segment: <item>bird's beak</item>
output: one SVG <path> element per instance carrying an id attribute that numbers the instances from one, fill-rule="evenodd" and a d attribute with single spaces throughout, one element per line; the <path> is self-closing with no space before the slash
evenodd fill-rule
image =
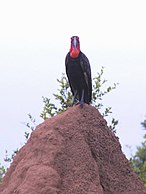
<path id="1" fill-rule="evenodd" d="M 74 48 L 77 48 L 78 43 L 76 37 L 75 39 L 74 37 L 73 42 L 72 44 Z"/>

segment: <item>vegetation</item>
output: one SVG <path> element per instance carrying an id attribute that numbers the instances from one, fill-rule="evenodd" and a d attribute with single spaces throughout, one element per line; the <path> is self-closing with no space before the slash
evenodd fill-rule
<path id="1" fill-rule="evenodd" d="M 141 146 L 137 147 L 137 150 L 135 155 L 130 159 L 131 163 L 132 166 L 134 170 L 142 180 L 144 183 L 145 188 L 146 186 L 146 133 L 144 136 L 144 140 L 141 144 Z M 144 128 L 146 129 L 146 119 L 145 121 L 141 123 Z"/>
<path id="2" fill-rule="evenodd" d="M 40 117 L 44 120 L 48 118 L 56 115 L 59 114 L 67 109 L 67 107 L 71 105 L 72 101 L 72 96 L 67 78 L 64 73 L 63 75 L 62 73 L 61 79 L 56 79 L 59 84 L 58 94 L 53 94 L 55 102 L 53 103 L 51 99 L 46 97 L 43 97 L 43 101 L 44 105 L 43 110 L 40 115 Z M 104 68 L 102 66 L 101 70 L 93 80 L 92 86 L 93 85 L 92 99 L 92 103 L 97 109 L 101 110 L 102 116 L 106 117 L 113 112 L 111 107 L 104 107 L 102 100 L 105 95 L 109 93 L 117 87 L 117 84 L 114 83 L 113 86 L 107 86 L 107 80 L 103 79 Z M 26 123 L 27 130 L 24 135 L 25 137 L 25 141 L 27 141 L 31 133 L 34 129 L 36 125 L 36 120 L 30 115 L 32 114 L 28 114 L 30 121 L 29 123 Z M 119 121 L 113 118 L 110 125 L 109 126 L 111 130 L 115 133 L 116 132 L 115 128 Z M 12 155 L 13 156 L 8 156 L 8 153 L 6 152 L 5 162 L 12 162 L 12 161 L 18 150 L 17 148 Z M 0 165 L 0 182 L 2 178 L 6 171 L 5 167 Z"/>
<path id="3" fill-rule="evenodd" d="M 57 94 L 53 94 L 54 98 L 55 96 L 56 103 L 52 103 L 50 98 L 44 97 L 43 98 L 44 106 L 43 110 L 40 115 L 41 118 L 45 120 L 46 119 L 49 117 L 56 116 L 54 115 L 59 114 L 64 111 L 65 111 L 68 106 L 70 106 L 70 105 L 72 101 L 72 96 L 67 78 L 64 73 L 59 81 L 59 79 L 57 79 L 58 84 L 59 82 L 60 87 Z M 92 82 L 93 87 L 92 96 L 92 102 L 93 106 L 99 110 L 101 110 L 102 115 L 105 117 L 109 116 L 110 113 L 112 113 L 112 108 L 110 107 L 104 107 L 104 106 L 102 102 L 104 96 L 109 93 L 117 87 L 117 83 L 114 83 L 113 86 L 106 86 L 107 82 L 107 80 L 103 79 L 103 75 L 104 71 L 103 70 L 104 68 L 102 67 L 100 72 L 99 72 L 95 78 L 93 78 L 93 84 Z M 115 127 L 118 123 L 118 120 L 117 120 L 113 118 L 110 125 L 109 124 L 110 129 L 114 132 L 116 132 Z M 56 105 L 57 103 L 58 105 L 58 106 Z"/>
<path id="4" fill-rule="evenodd" d="M 6 171 L 5 167 L 4 166 L 0 164 L 0 182 L 1 182 L 4 175 Z"/>

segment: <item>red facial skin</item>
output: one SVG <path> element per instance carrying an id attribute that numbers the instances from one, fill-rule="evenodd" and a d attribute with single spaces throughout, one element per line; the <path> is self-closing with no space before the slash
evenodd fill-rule
<path id="1" fill-rule="evenodd" d="M 72 58 L 77 58 L 80 52 L 80 46 L 79 39 L 77 42 L 79 43 L 75 46 L 73 45 L 73 41 L 71 41 L 70 55 Z M 71 40 L 72 40 L 72 39 L 71 38 Z"/>

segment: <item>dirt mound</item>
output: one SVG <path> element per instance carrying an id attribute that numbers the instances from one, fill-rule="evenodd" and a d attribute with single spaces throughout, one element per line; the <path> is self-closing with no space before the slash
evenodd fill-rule
<path id="1" fill-rule="evenodd" d="M 48 119 L 37 127 L 35 131 L 32 134 L 26 145 L 22 147 L 16 156 L 3 181 L 2 185 L 0 185 L 0 193 L 3 194 L 145 194 L 146 190 L 144 189 L 143 184 L 137 176 L 131 169 L 128 161 L 123 153 L 122 153 L 120 144 L 118 139 L 108 128 L 106 122 L 100 114 L 93 106 L 86 105 L 82 108 L 78 106 L 70 108 L 65 112 L 52 118 Z"/>

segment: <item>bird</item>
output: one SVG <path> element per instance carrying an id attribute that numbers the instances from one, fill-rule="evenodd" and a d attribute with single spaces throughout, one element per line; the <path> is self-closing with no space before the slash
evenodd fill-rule
<path id="1" fill-rule="evenodd" d="M 71 39 L 70 51 L 67 54 L 65 60 L 65 64 L 66 72 L 69 84 L 73 97 L 71 106 L 73 106 L 77 100 L 82 107 L 84 103 L 89 104 L 91 103 L 92 99 L 92 86 L 91 69 L 89 61 L 85 54 L 80 50 L 80 41 L 78 36 L 72 36 Z"/>

